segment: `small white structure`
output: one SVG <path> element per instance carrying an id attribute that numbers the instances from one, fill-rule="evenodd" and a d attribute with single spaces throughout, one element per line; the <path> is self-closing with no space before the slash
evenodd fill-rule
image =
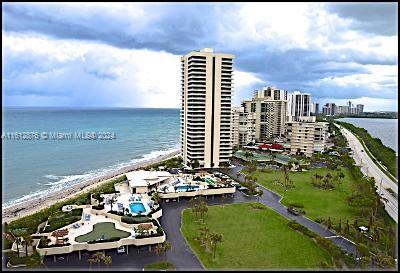
<path id="1" fill-rule="evenodd" d="M 140 170 L 136 171 L 128 172 L 126 175 L 131 193 L 146 193 L 154 189 L 154 190 L 161 185 L 167 183 L 171 182 L 173 179 L 173 175 L 166 171 L 151 171 Z"/>
<path id="2" fill-rule="evenodd" d="M 364 226 L 360 226 L 359 229 L 361 232 L 367 232 L 369 229 L 368 228 Z"/>

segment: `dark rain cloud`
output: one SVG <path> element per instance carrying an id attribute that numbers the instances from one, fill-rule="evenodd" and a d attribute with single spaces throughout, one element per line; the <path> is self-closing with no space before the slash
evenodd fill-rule
<path id="1" fill-rule="evenodd" d="M 340 17 L 354 20 L 352 27 L 355 29 L 363 31 L 366 33 L 371 33 L 390 36 L 397 35 L 398 29 L 398 3 L 386 3 L 336 3 L 328 4 L 327 7 L 328 11 L 335 13 Z"/>
<path id="2" fill-rule="evenodd" d="M 377 93 L 369 89 L 350 87 L 337 92 L 334 85 L 315 85 L 320 79 L 339 77 L 356 74 L 365 74 L 369 73 L 363 65 L 373 64 L 386 65 L 397 65 L 397 60 L 383 57 L 375 54 L 366 54 L 353 49 L 330 50 L 327 54 L 319 49 L 297 49 L 279 50 L 270 45 L 272 41 L 255 42 L 243 40 L 243 45 L 236 45 L 229 39 L 221 41 L 217 31 L 220 26 L 230 24 L 222 21 L 222 14 L 226 21 L 226 11 L 232 11 L 228 14 L 235 14 L 236 4 L 191 3 L 181 4 L 173 3 L 156 5 L 145 5 L 140 7 L 151 17 L 143 23 L 140 18 L 137 20 L 128 14 L 109 12 L 106 7 L 78 7 L 73 5 L 53 4 L 15 4 L 5 3 L 3 7 L 3 31 L 45 34 L 57 39 L 70 39 L 95 41 L 126 49 L 148 49 L 182 55 L 190 51 L 210 46 L 219 52 L 227 51 L 236 55 L 235 65 L 237 69 L 255 74 L 266 83 L 290 90 L 303 90 L 311 92 L 315 97 L 356 98 L 367 95 L 374 96 L 396 97 L 392 91 L 398 88 L 391 82 L 381 84 L 388 91 Z M 337 3 L 327 5 L 327 10 L 341 17 L 353 20 L 351 27 L 368 35 L 397 35 L 397 4 L 380 4 L 376 3 L 358 4 Z M 33 57 L 23 56 L 12 63 L 8 63 L 3 74 L 11 79 L 17 71 L 37 71 L 42 72 L 53 69 L 52 64 L 41 63 Z M 93 68 L 89 73 L 97 77 L 116 81 L 118 77 L 113 71 Z M 339 37 L 340 33 L 332 33 L 332 38 Z M 236 32 L 234 27 L 226 31 Z M 228 18 L 234 22 L 238 18 Z"/>

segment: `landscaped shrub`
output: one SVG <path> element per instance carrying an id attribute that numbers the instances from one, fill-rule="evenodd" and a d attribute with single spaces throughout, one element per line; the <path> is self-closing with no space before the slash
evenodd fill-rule
<path id="1" fill-rule="evenodd" d="M 121 222 L 127 223 L 128 224 L 132 224 L 145 223 L 152 222 L 152 218 L 150 218 L 146 216 L 128 216 L 126 215 L 121 218 Z"/>
<path id="2" fill-rule="evenodd" d="M 118 237 L 112 237 L 108 239 L 102 239 L 89 241 L 86 243 L 91 244 L 102 243 L 111 242 L 118 241 L 122 238 Z"/>
<path id="3" fill-rule="evenodd" d="M 250 203 L 250 206 L 255 209 L 265 210 L 266 208 L 265 206 L 259 203 Z"/>
<path id="4" fill-rule="evenodd" d="M 96 206 L 92 206 L 92 209 L 99 210 L 103 210 L 104 208 L 104 204 L 103 204 Z"/>
<path id="5" fill-rule="evenodd" d="M 60 244 L 44 245 L 43 246 L 42 241 L 40 241 L 39 244 L 39 248 L 49 248 L 60 247 L 72 245 L 70 243 Z"/>
<path id="6" fill-rule="evenodd" d="M 70 212 L 60 214 L 51 216 L 48 221 L 48 226 L 46 226 L 44 232 L 50 232 L 56 230 L 65 226 L 73 223 L 80 220 L 82 215 L 83 209 L 75 209 Z"/>
<path id="7" fill-rule="evenodd" d="M 136 239 L 140 239 L 144 238 L 155 237 L 163 236 L 164 232 L 163 234 L 163 230 L 162 232 L 158 232 L 158 228 L 156 233 L 151 233 L 146 235 L 142 234 L 144 235 L 140 235 L 140 234 L 135 236 Z"/>
<path id="8" fill-rule="evenodd" d="M 305 235 L 311 238 L 317 237 L 316 236 L 316 234 L 307 228 L 303 226 L 296 222 L 296 221 L 293 220 L 288 222 L 288 226 L 293 229 L 299 231 Z"/>
<path id="9" fill-rule="evenodd" d="M 315 220 L 315 222 L 319 223 L 323 223 L 325 220 L 325 219 L 321 217 L 317 217 Z"/>
<path id="10" fill-rule="evenodd" d="M 291 207 L 304 208 L 304 205 L 300 203 L 294 203 L 296 202 L 288 204 L 289 207 Z"/>
<path id="11" fill-rule="evenodd" d="M 106 213 L 108 213 L 120 216 L 124 216 L 124 213 L 123 212 L 115 211 L 109 211 Z"/>

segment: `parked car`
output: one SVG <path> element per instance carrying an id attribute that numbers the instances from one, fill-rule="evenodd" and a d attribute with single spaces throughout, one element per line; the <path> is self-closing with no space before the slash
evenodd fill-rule
<path id="1" fill-rule="evenodd" d="M 125 246 L 121 246 L 117 248 L 117 254 L 124 254 L 125 252 Z"/>
<path id="2" fill-rule="evenodd" d="M 296 216 L 300 215 L 300 213 L 297 209 L 289 207 L 287 209 L 289 213 L 290 213 Z"/>
<path id="3" fill-rule="evenodd" d="M 364 150 L 361 150 L 361 152 L 364 152 Z"/>

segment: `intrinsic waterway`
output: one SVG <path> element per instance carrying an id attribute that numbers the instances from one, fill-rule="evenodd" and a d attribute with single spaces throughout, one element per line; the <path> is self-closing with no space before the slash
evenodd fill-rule
<path id="1" fill-rule="evenodd" d="M 365 129 L 374 137 L 381 139 L 382 143 L 387 146 L 398 152 L 398 141 L 397 143 L 398 135 L 397 137 L 398 131 L 398 119 L 388 119 L 366 118 L 342 118 L 337 120 L 350 123 L 354 125 Z"/>
<path id="2" fill-rule="evenodd" d="M 179 109 L 138 109 L 116 108 L 4 108 L 3 113 L 3 121 L 2 136 L 3 150 L 2 155 L 3 169 L 2 184 L 3 208 L 65 188 L 137 162 L 150 159 L 170 152 L 179 148 Z M 29 140 L 16 139 L 15 131 L 21 133 L 32 132 L 33 139 Z M 115 139 L 93 139 L 92 131 L 99 137 L 102 131 L 102 138 L 113 138 L 112 133 L 115 133 Z M 64 138 L 49 139 L 55 133 L 64 134 Z M 87 139 L 78 139 L 75 133 L 79 133 Z M 47 132 L 48 140 L 44 139 Z"/>

